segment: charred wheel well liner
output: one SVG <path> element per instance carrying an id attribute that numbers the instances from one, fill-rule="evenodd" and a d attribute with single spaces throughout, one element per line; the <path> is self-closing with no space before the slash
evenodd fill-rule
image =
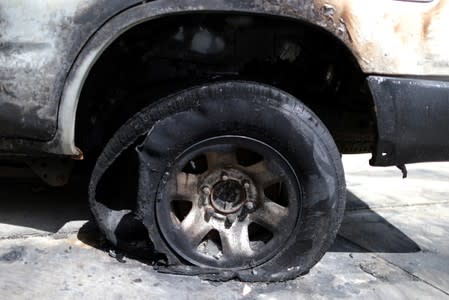
<path id="1" fill-rule="evenodd" d="M 73 122 L 72 132 L 60 128 L 63 150 L 71 152 L 74 144 L 69 137 L 76 138 L 76 145 L 85 151 L 92 147 L 101 148 L 103 142 L 93 146 L 84 138 L 95 128 L 106 128 L 107 133 L 103 132 L 105 141 L 126 120 L 149 102 L 133 103 L 135 98 L 125 94 L 126 89 L 134 91 L 133 97 L 142 97 L 134 92 L 148 87 L 134 79 L 150 78 L 156 86 L 164 86 L 156 93 L 152 90 L 148 101 L 156 100 L 154 96 L 165 96 L 189 85 L 200 84 L 216 80 L 239 79 L 262 82 L 285 90 L 306 103 L 323 119 L 337 141 L 342 153 L 371 152 L 375 141 L 376 127 L 371 96 L 363 74 L 351 52 L 342 41 L 322 28 L 310 23 L 285 17 L 244 12 L 209 12 L 191 12 L 180 15 L 176 14 L 142 22 L 124 31 L 120 31 L 120 36 L 101 50 L 89 44 L 83 53 L 91 51 L 92 58 L 86 53 L 84 63 L 76 63 L 72 72 L 84 78 L 73 76 L 68 80 L 60 111 L 60 125 L 68 127 Z M 121 116 L 115 125 L 108 121 L 116 117 L 108 114 L 115 110 L 124 111 L 120 107 L 130 110 Z M 97 124 L 89 126 L 89 120 L 106 119 L 108 124 Z M 74 100 L 79 98 L 79 103 L 65 103 L 69 96 Z M 110 94 L 99 100 L 102 91 Z M 72 84 L 82 81 L 83 85 L 77 87 Z M 129 66 L 137 66 L 137 71 Z M 176 84 L 185 81 L 186 85 Z M 76 124 L 73 118 L 76 111 Z M 61 123 L 70 116 L 67 122 Z"/>

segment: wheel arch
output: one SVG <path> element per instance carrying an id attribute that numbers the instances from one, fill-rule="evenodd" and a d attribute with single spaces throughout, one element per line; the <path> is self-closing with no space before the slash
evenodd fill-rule
<path id="1" fill-rule="evenodd" d="M 294 1 L 297 5 L 287 4 L 277 1 L 269 1 L 258 4 L 250 4 L 239 1 L 229 1 L 224 3 L 220 1 L 194 1 L 188 4 L 181 4 L 176 1 L 153 1 L 128 9 L 113 18 L 102 27 L 91 37 L 77 57 L 65 81 L 58 111 L 58 121 L 55 147 L 54 152 L 66 155 L 77 156 L 83 155 L 75 144 L 76 116 L 80 97 L 85 81 L 96 62 L 115 40 L 130 29 L 140 24 L 165 17 L 193 13 L 222 13 L 263 15 L 275 17 L 282 17 L 299 21 L 308 25 L 318 27 L 325 31 L 329 36 L 333 36 L 352 56 L 357 63 L 356 56 L 350 46 L 350 38 L 347 32 L 341 28 L 341 24 L 332 22 L 325 16 L 324 5 L 317 5 L 312 1 L 302 2 Z"/>

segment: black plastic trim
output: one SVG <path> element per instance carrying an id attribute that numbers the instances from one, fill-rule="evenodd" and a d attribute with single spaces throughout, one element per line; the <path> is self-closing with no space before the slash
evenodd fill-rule
<path id="1" fill-rule="evenodd" d="M 367 78 L 375 104 L 378 132 L 378 138 L 377 145 L 369 164 L 376 166 L 384 166 L 401 165 L 410 163 L 440 161 L 449 161 L 449 82 L 419 79 L 376 76 L 371 76 Z"/>

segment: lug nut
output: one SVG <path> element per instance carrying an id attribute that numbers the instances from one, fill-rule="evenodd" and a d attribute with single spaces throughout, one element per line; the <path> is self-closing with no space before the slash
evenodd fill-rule
<path id="1" fill-rule="evenodd" d="M 222 180 L 224 181 L 226 181 L 230 178 L 226 175 L 222 175 Z"/>
<path id="2" fill-rule="evenodd" d="M 244 188 L 247 189 L 249 189 L 250 185 L 248 182 L 245 182 L 244 184 Z"/>
<path id="3" fill-rule="evenodd" d="M 246 202 L 245 207 L 249 210 L 253 210 L 255 206 L 254 203 L 255 202 Z"/>
<path id="4" fill-rule="evenodd" d="M 202 190 L 204 194 L 209 195 L 211 191 L 210 192 L 210 188 L 206 186 L 205 188 L 204 186 Z"/>

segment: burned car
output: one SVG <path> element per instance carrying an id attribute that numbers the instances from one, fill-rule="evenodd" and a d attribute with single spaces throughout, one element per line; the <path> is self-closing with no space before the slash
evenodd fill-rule
<path id="1" fill-rule="evenodd" d="M 372 153 L 371 166 L 398 166 L 406 176 L 405 164 L 449 160 L 449 43 L 446 36 L 449 23 L 449 0 L 443 0 L 244 0 L 88 0 L 2 1 L 0 8 L 0 148 L 3 160 L 23 161 L 52 187 L 66 184 L 72 171 L 89 177 L 89 203 L 98 226 L 111 244 L 129 254 L 156 259 L 157 269 L 164 272 L 199 275 L 218 280 L 236 278 L 247 281 L 282 281 L 306 274 L 322 257 L 334 241 L 344 213 L 346 192 L 341 154 Z"/>

